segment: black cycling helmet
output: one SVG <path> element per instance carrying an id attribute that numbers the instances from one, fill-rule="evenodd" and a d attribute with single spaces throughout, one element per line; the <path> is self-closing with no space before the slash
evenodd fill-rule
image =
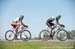
<path id="1" fill-rule="evenodd" d="M 61 18 L 61 15 L 58 15 L 57 17 L 58 19 Z"/>
<path id="2" fill-rule="evenodd" d="M 23 20 L 24 16 L 22 14 L 19 19 L 19 20 Z"/>

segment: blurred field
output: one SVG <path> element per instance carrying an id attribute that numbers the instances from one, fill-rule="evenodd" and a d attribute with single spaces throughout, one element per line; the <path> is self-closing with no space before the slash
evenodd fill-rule
<path id="1" fill-rule="evenodd" d="M 0 41 L 0 49 L 75 49 L 75 42 L 71 42 L 70 40 L 70 42 L 66 41 L 67 42 L 63 41 L 57 41 L 59 42 L 53 41 L 47 41 L 49 42 L 45 41 L 35 41 L 37 42 L 33 41 L 28 42 L 24 41 L 26 42 L 22 41 L 15 42 L 11 41 L 5 41 L 7 42 Z"/>

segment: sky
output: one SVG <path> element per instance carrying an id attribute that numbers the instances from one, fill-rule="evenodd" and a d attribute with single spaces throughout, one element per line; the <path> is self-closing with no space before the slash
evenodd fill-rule
<path id="1" fill-rule="evenodd" d="M 75 0 L 0 0 L 0 39 L 6 38 L 4 36 L 6 31 L 13 28 L 11 26 L 10 24 L 13 20 L 21 15 L 25 15 L 24 16 L 23 22 L 30 27 L 27 29 L 30 30 L 32 35 L 32 37 L 38 37 L 39 34 L 41 30 L 46 29 L 47 29 L 47 25 L 45 24 L 47 19 L 51 16 L 55 17 L 59 15 L 61 15 L 62 16 L 59 22 L 65 25 L 67 27 L 64 29 L 69 30 L 73 30 L 71 29 L 75 30 L 75 22 L 74 24 L 75 18 Z"/>

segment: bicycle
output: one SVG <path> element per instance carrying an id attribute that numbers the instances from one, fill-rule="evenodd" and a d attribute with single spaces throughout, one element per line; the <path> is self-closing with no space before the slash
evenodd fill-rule
<path id="1" fill-rule="evenodd" d="M 45 40 L 46 41 L 50 39 L 50 35 L 53 35 L 53 38 L 55 34 L 55 36 L 58 40 L 63 41 L 67 40 L 68 34 L 67 36 L 68 32 L 63 28 L 66 26 L 62 25 L 58 25 L 56 28 L 58 29 L 52 31 L 52 34 L 49 30 L 45 30 L 47 29 L 41 31 L 39 35 L 39 37 L 41 40 Z"/>
<path id="2" fill-rule="evenodd" d="M 13 30 L 10 30 L 6 31 L 5 35 L 5 39 L 9 41 L 11 41 L 15 39 L 16 37 L 17 35 L 17 38 L 20 34 L 20 39 L 24 41 L 27 41 L 31 39 L 31 33 L 28 29 L 27 31 L 28 26 L 25 25 L 24 27 L 22 24 L 21 29 L 21 30 L 16 33 L 15 30 L 11 29 Z"/>

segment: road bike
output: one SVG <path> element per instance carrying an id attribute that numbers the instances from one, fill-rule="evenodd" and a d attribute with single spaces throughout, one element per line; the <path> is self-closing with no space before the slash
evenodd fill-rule
<path id="1" fill-rule="evenodd" d="M 11 41 L 17 38 L 15 37 L 20 35 L 20 39 L 24 41 L 27 41 L 31 39 L 31 33 L 28 29 L 27 31 L 28 26 L 24 25 L 26 26 L 22 25 L 20 29 L 22 29 L 16 33 L 14 29 L 6 31 L 5 35 L 5 39 L 9 41 Z"/>
<path id="2" fill-rule="evenodd" d="M 39 38 L 42 40 L 46 40 L 46 41 L 50 39 L 50 35 L 52 35 L 54 38 L 54 34 L 55 36 L 58 40 L 64 41 L 67 40 L 68 34 L 68 32 L 63 28 L 66 27 L 62 24 L 60 25 L 58 25 L 52 32 L 52 33 L 48 30 L 46 29 L 41 31 L 39 35 Z"/>

